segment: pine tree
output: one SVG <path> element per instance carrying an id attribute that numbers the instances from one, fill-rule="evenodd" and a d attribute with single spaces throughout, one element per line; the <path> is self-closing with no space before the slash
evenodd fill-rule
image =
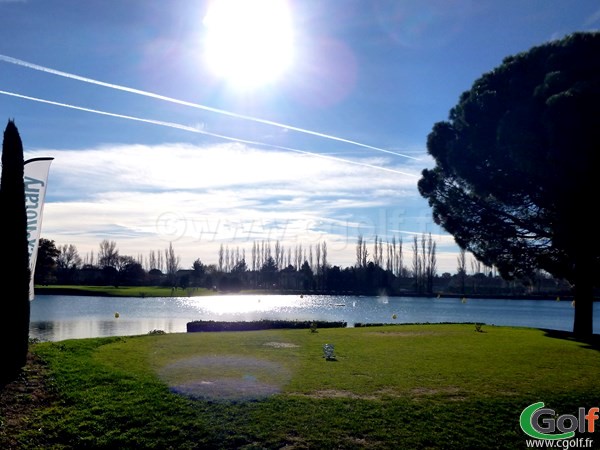
<path id="1" fill-rule="evenodd" d="M 4 133 L 2 149 L 2 171 L 0 183 L 0 208 L 5 236 L 5 257 L 0 259 L 0 276 L 3 281 L 2 285 L 12 294 L 4 297 L 3 319 L 0 329 L 1 354 L 0 361 L 0 384 L 14 380 L 26 363 L 28 350 L 30 313 L 29 284 L 30 277 L 27 235 L 27 221 L 24 188 L 24 166 L 23 145 L 17 128 L 13 121 L 9 120 Z"/>

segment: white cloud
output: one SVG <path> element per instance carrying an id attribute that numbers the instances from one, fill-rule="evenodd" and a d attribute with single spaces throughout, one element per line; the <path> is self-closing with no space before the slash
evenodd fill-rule
<path id="1" fill-rule="evenodd" d="M 420 217 L 425 204 L 417 192 L 415 178 L 354 165 L 281 151 L 255 149 L 239 144 L 230 144 L 200 147 L 187 144 L 166 144 L 157 146 L 121 145 L 79 150 L 40 150 L 26 157 L 51 156 L 55 158 L 51 167 L 42 235 L 58 244 L 75 244 L 82 255 L 96 250 L 101 239 L 116 240 L 121 253 L 135 256 L 168 246 L 172 241 L 186 268 L 198 257 L 208 263 L 215 262 L 220 244 L 249 249 L 255 240 L 278 240 L 286 246 L 311 245 L 327 240 L 331 263 L 346 266 L 354 263 L 356 236 L 359 232 L 367 236 L 389 236 L 401 223 L 411 227 L 409 217 Z M 420 162 L 412 162 L 398 169 L 418 174 Z M 371 164 L 389 167 L 389 159 L 361 159 Z M 410 209 L 416 204 L 419 209 L 417 215 Z"/>

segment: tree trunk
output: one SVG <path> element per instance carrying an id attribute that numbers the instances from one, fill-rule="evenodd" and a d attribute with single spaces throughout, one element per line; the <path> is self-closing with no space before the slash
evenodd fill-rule
<path id="1" fill-rule="evenodd" d="M 0 384 L 14 380 L 26 362 L 28 350 L 30 312 L 29 289 L 29 260 L 27 236 L 27 224 L 24 189 L 24 171 L 23 148 L 17 128 L 10 120 L 5 130 L 2 151 L 2 176 L 0 182 L 0 202 L 5 238 L 5 257 L 0 259 L 0 278 L 4 287 L 11 290 L 12 294 L 4 296 L 2 307 L 2 323 L 0 327 Z"/>
<path id="2" fill-rule="evenodd" d="M 593 258 L 588 257 L 586 258 L 579 258 L 575 268 L 576 269 L 575 278 L 575 308 L 573 332 L 579 338 L 590 338 L 593 334 L 593 306 L 594 298 L 593 291 L 594 285 L 593 262 Z"/>

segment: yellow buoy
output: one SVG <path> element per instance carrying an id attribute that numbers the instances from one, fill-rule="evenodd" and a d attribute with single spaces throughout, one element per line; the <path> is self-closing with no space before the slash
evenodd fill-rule
<path id="1" fill-rule="evenodd" d="M 117 312 L 115 312 L 114 316 L 115 318 L 119 318 L 120 314 Z"/>

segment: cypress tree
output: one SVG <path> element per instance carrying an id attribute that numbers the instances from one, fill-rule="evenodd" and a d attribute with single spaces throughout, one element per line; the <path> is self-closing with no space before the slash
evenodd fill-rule
<path id="1" fill-rule="evenodd" d="M 26 362 L 28 350 L 30 311 L 29 290 L 29 260 L 27 236 L 27 222 L 25 202 L 23 145 L 17 128 L 13 120 L 9 120 L 4 133 L 2 149 L 2 169 L 0 183 L 0 219 L 3 223 L 5 252 L 4 257 L 0 259 L 0 277 L 2 287 L 8 295 L 2 297 L 2 319 L 0 323 L 0 385 L 14 380 Z"/>

